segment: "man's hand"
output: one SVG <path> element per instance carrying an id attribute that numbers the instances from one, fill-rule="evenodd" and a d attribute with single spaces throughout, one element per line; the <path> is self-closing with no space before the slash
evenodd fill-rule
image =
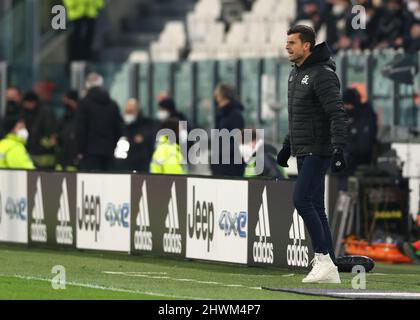
<path id="1" fill-rule="evenodd" d="M 284 146 L 280 151 L 277 156 L 277 163 L 282 167 L 288 167 L 288 166 L 287 162 L 290 157 L 291 154 L 290 147 L 286 147 Z"/>
<path id="2" fill-rule="evenodd" d="M 342 171 L 346 168 L 346 164 L 344 155 L 343 150 L 342 150 L 338 148 L 334 148 L 332 160 L 331 170 L 333 173 L 337 173 Z"/>

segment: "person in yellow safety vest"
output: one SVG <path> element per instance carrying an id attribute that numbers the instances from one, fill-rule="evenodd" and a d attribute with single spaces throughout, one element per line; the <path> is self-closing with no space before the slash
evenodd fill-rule
<path id="1" fill-rule="evenodd" d="M 25 144 L 29 135 L 25 125 L 24 120 L 17 116 L 11 116 L 6 118 L 3 125 L 4 129 L 7 134 L 4 139 L 0 140 L 0 168 L 5 169 L 36 169 L 25 147 Z"/>
<path id="2" fill-rule="evenodd" d="M 92 56 L 92 47 L 95 31 L 95 22 L 99 14 L 99 12 L 104 6 L 104 0 L 63 0 L 65 6 L 68 19 L 73 26 L 73 31 L 69 39 L 70 43 L 70 61 L 76 61 L 91 60 Z"/>
<path id="3" fill-rule="evenodd" d="M 184 169 L 182 164 L 183 160 L 182 154 L 180 150 L 179 141 L 179 125 L 177 120 L 173 119 L 169 119 L 162 124 L 162 129 L 171 130 L 173 134 L 158 134 L 159 139 L 157 145 L 153 154 L 152 159 L 150 166 L 150 172 L 156 174 L 186 174 L 186 170 Z"/>
<path id="4" fill-rule="evenodd" d="M 246 165 L 244 173 L 244 177 L 248 178 L 265 177 L 270 178 L 287 179 L 288 175 L 284 168 L 278 165 L 276 161 L 277 151 L 273 146 L 264 142 L 263 138 L 257 137 L 255 129 L 252 129 L 251 141 L 245 141 L 238 147 Z M 246 136 L 243 132 L 243 139 L 245 140 Z"/>

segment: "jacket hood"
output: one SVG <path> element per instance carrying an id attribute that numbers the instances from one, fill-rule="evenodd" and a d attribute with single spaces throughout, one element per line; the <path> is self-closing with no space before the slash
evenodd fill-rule
<path id="1" fill-rule="evenodd" d="M 92 100 L 101 104 L 108 104 L 110 101 L 111 100 L 109 94 L 103 89 L 99 87 L 94 87 L 89 90 L 87 96 L 88 99 L 92 99 Z"/>
<path id="2" fill-rule="evenodd" d="M 311 66 L 319 64 L 324 64 L 330 67 L 335 71 L 336 70 L 336 66 L 335 62 L 331 59 L 331 52 L 326 42 L 322 42 L 314 47 L 311 54 L 304 62 L 301 67 L 301 68 L 305 68 Z"/>

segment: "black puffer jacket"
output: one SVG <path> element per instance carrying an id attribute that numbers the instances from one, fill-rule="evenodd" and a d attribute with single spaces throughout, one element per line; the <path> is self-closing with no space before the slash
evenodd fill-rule
<path id="1" fill-rule="evenodd" d="M 344 149 L 346 145 L 347 121 L 347 116 L 344 109 L 341 95 L 339 79 L 335 73 L 335 63 L 332 61 L 330 52 L 326 43 L 322 43 L 314 47 L 312 53 L 299 68 L 296 65 L 289 75 L 288 96 L 289 128 L 289 133 L 284 142 L 284 146 L 290 146 L 292 155 L 295 156 L 316 155 L 323 156 L 331 156 L 334 147 Z"/>
<path id="2" fill-rule="evenodd" d="M 78 149 L 78 153 L 84 155 L 91 155 L 109 157 L 113 157 L 115 148 L 118 141 L 122 134 L 122 118 L 117 104 L 112 100 L 107 92 L 99 87 L 96 87 L 89 90 L 87 96 L 81 100 L 78 106 L 76 116 L 76 134 Z"/>

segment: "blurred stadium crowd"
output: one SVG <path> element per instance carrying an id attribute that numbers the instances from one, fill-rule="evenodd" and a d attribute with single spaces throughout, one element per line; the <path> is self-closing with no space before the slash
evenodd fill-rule
<path id="1" fill-rule="evenodd" d="M 103 87 L 103 78 L 95 73 L 92 78 L 86 80 L 86 92 L 69 91 L 62 94 L 62 102 L 65 111 L 60 119 L 48 107 L 48 88 L 36 85 L 31 91 L 22 93 L 18 83 L 11 84 L 7 90 L 7 109 L 1 123 L 1 132 L 4 139 L 13 134 L 12 141 L 25 142 L 30 158 L 19 161 L 17 166 L 11 166 L 1 158 L 0 166 L 66 170 L 136 170 L 144 172 L 169 173 L 187 173 L 186 169 L 180 167 L 163 170 L 165 160 L 171 157 L 180 158 L 179 144 L 185 137 L 185 132 L 178 131 L 178 146 L 172 146 L 163 140 L 155 141 L 157 131 L 161 128 L 178 128 L 174 121 L 189 119 L 184 115 L 178 112 L 173 99 L 165 92 L 155 99 L 160 110 L 150 119 L 142 115 L 141 107 L 135 99 L 130 99 L 125 106 L 117 106 Z M 220 1 L 200 0 L 195 3 L 194 10 L 188 14 L 186 21 L 188 32 L 175 23 L 164 29 L 157 42 L 152 43 L 150 48 L 151 56 L 176 61 L 182 58 L 177 52 L 188 42 L 189 50 L 188 59 L 218 59 L 242 56 L 279 56 L 284 52 L 286 33 L 292 24 L 304 24 L 312 26 L 318 34 L 317 42 L 326 41 L 334 53 L 348 49 L 368 49 L 403 48 L 408 51 L 420 50 L 420 0 L 296 0 L 229 0 L 240 4 L 244 9 L 239 20 L 228 23 L 220 14 Z M 362 100 L 357 92 L 349 90 L 343 94 L 349 115 L 354 118 L 352 131 L 359 135 L 351 138 L 363 145 L 352 144 L 354 165 L 371 162 L 373 146 L 376 140 L 376 120 L 371 104 L 362 109 Z M 231 85 L 219 85 L 214 91 L 214 99 L 219 108 L 216 115 L 215 128 L 244 129 L 243 107 Z M 75 28 L 75 34 L 71 38 L 70 52 L 77 53 L 77 59 L 89 59 L 92 53 L 85 48 L 91 44 L 81 41 L 83 30 Z M 362 5 L 366 11 L 365 17 L 366 29 L 354 29 L 351 24 L 357 13 L 351 11 L 354 5 Z M 240 170 L 230 168 L 226 171 L 212 168 L 213 174 L 234 175 L 244 175 L 245 162 Z M 266 145 L 267 159 L 275 157 L 276 151 Z M 9 141 L 2 148 L 0 142 L 0 152 L 6 152 L 13 143 Z M 105 2 L 95 0 L 95 10 L 100 10 Z M 254 140 L 251 149 L 254 154 L 260 142 Z M 276 168 L 276 177 L 286 177 L 285 173 Z M 87 17 L 73 15 L 71 21 L 83 20 Z M 78 1 L 63 1 L 69 8 Z M 366 140 L 361 134 L 367 130 L 370 138 Z M 96 11 L 88 19 L 96 19 L 98 15 Z M 226 112 L 225 105 L 231 105 L 230 112 Z M 87 28 L 88 32 L 95 32 L 94 28 Z M 26 157 L 22 151 L 17 157 Z M 357 154 L 363 148 L 364 155 Z M 22 127 L 28 128 L 26 134 Z M 86 52 L 82 58 L 80 52 Z"/>

